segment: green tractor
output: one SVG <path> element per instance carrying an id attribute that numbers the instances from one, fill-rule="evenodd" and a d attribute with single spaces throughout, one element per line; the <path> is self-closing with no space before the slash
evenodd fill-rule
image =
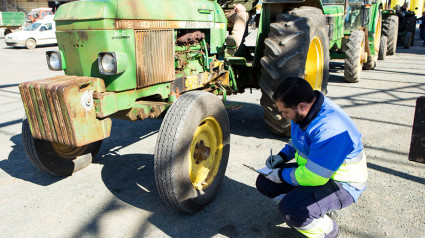
<path id="1" fill-rule="evenodd" d="M 412 47 L 414 43 L 414 38 L 416 27 L 416 16 L 414 11 L 408 10 L 404 12 L 398 11 L 397 10 L 398 19 L 399 17 L 398 34 L 398 44 L 403 46 L 404 49 L 410 49 L 411 45 Z"/>
<path id="2" fill-rule="evenodd" d="M 359 81 L 362 69 L 374 69 L 377 61 L 380 47 L 382 41 L 386 43 L 385 39 L 381 39 L 382 14 L 381 16 L 382 3 L 380 1 L 362 0 L 323 0 L 323 7 L 330 27 L 329 31 L 330 45 L 330 53 L 331 59 L 344 59 L 344 71 L 345 81 L 353 83 Z"/>
<path id="3" fill-rule="evenodd" d="M 95 1 L 73 1 L 63 5 L 56 12 L 57 37 L 59 50 L 46 52 L 49 69 L 59 71 L 64 70 L 65 75 L 22 83 L 19 87 L 26 114 L 22 127 L 23 146 L 30 161 L 41 171 L 58 176 L 68 176 L 90 164 L 98 152 L 103 140 L 111 135 L 112 118 L 134 121 L 152 118 L 164 118 L 159 131 L 154 158 L 154 169 L 157 188 L 161 197 L 166 204 L 179 211 L 193 213 L 202 209 L 215 198 L 223 179 L 229 158 L 230 144 L 230 127 L 227 113 L 223 101 L 227 95 L 241 93 L 247 88 L 262 88 L 261 104 L 264 109 L 264 118 L 271 131 L 287 135 L 290 131 L 290 122 L 281 115 L 272 99 L 272 93 L 277 84 L 289 76 L 303 77 L 317 90 L 326 91 L 329 68 L 329 44 L 326 18 L 319 0 L 300 1 L 292 0 L 264 0 L 259 26 L 256 47 L 240 47 L 234 56 L 228 55 L 225 43 L 227 31 L 227 22 L 222 9 L 216 0 L 115 0 Z"/>

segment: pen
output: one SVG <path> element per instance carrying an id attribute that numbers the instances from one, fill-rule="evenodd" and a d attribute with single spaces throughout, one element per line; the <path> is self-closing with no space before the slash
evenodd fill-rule
<path id="1" fill-rule="evenodd" d="M 270 149 L 271 155 L 271 163 L 273 163 L 273 157 L 272 148 Z"/>

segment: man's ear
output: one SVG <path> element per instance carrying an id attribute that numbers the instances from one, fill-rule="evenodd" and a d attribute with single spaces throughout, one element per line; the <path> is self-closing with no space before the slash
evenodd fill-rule
<path id="1" fill-rule="evenodd" d="M 305 111 L 307 107 L 307 104 L 304 102 L 302 102 L 297 105 L 299 106 L 297 106 L 300 111 Z"/>

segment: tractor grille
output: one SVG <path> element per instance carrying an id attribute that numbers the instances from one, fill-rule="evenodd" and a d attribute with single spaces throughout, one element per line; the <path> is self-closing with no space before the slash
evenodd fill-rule
<path id="1" fill-rule="evenodd" d="M 108 137 L 111 124 L 110 119 L 102 120 L 98 120 L 96 117 L 92 95 L 93 91 L 104 91 L 105 87 L 103 81 L 98 78 L 71 76 L 65 76 L 67 75 L 41 80 L 26 82 L 19 85 L 20 92 L 33 137 L 35 138 L 63 144 L 70 146 L 81 146 Z"/>
<path id="2" fill-rule="evenodd" d="M 137 87 L 140 88 L 156 84 L 174 80 L 174 30 L 135 30 L 136 50 L 137 72 Z"/>

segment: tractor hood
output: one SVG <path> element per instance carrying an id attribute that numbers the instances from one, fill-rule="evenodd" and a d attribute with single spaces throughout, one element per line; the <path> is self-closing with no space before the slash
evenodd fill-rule
<path id="1" fill-rule="evenodd" d="M 218 5 L 214 1 L 196 0 L 163 0 L 159 1 L 145 0 L 90 0 L 86 1 L 82 0 L 68 3 L 61 6 L 58 10 L 55 16 L 55 21 L 75 21 L 96 20 L 107 19 L 130 20 L 167 20 L 171 21 L 175 20 L 182 21 L 213 21 L 215 12 Z"/>

